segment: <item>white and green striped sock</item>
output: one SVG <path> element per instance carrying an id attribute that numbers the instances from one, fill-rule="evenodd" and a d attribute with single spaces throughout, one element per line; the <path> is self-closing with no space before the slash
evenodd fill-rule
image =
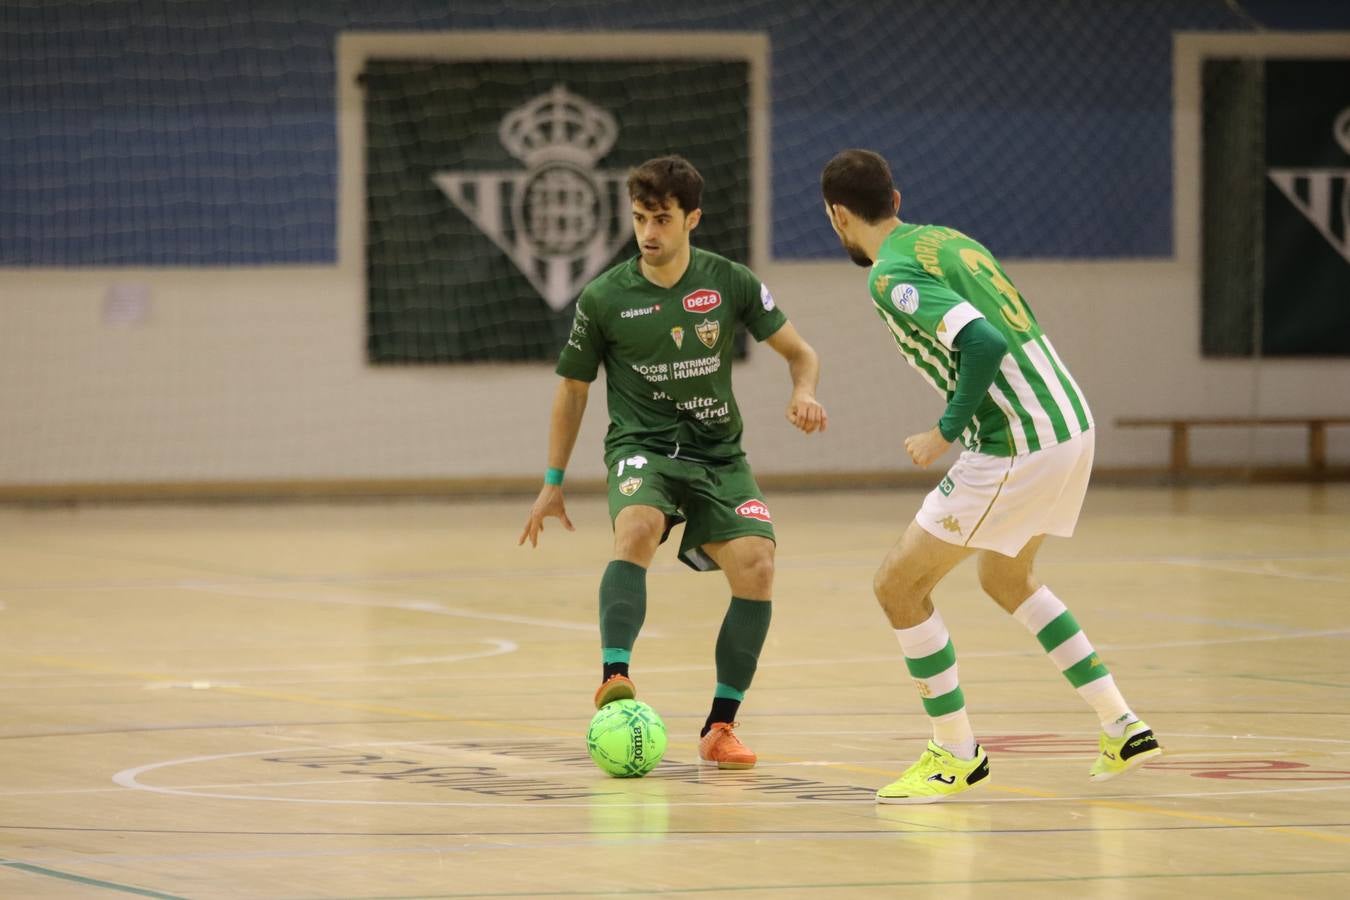
<path id="1" fill-rule="evenodd" d="M 1114 738 L 1123 734 L 1125 726 L 1137 720 L 1115 684 L 1114 680 L 1073 616 L 1048 587 L 1042 586 L 1022 603 L 1013 613 L 1014 618 L 1032 633 L 1057 667 L 1083 699 L 1096 711 L 1104 729 Z"/>
<path id="2" fill-rule="evenodd" d="M 903 652 L 907 668 L 919 691 L 926 712 L 932 721 L 935 742 L 962 759 L 971 759 L 975 756 L 976 742 L 965 709 L 964 696 L 959 684 L 955 652 L 949 634 L 939 613 L 935 610 L 930 618 L 916 626 L 895 631 Z"/>

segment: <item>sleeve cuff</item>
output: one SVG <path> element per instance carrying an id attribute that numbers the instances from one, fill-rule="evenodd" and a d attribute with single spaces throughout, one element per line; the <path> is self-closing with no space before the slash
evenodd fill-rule
<path id="1" fill-rule="evenodd" d="M 762 342 L 777 333 L 788 321 L 784 315 L 771 318 L 767 317 L 757 320 L 749 330 L 756 342 Z"/>
<path id="2" fill-rule="evenodd" d="M 963 301 L 948 311 L 942 319 L 937 328 L 937 339 L 949 350 L 954 350 L 955 339 L 962 329 L 972 321 L 985 318 L 969 301 Z"/>

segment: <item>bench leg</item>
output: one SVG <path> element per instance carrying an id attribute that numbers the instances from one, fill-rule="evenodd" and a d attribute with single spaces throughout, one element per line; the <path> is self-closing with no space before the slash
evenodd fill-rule
<path id="1" fill-rule="evenodd" d="M 1325 424 L 1321 422 L 1310 422 L 1308 438 L 1308 460 L 1310 468 L 1317 473 L 1324 471 L 1326 463 L 1326 445 Z"/>
<path id="2" fill-rule="evenodd" d="M 1182 474 L 1188 469 L 1188 458 L 1189 454 L 1187 425 L 1180 423 L 1172 423 L 1171 428 L 1171 469 L 1174 474 Z"/>

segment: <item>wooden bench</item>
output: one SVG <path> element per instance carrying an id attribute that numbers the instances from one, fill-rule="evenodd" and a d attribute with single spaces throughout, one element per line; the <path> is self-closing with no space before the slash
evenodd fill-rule
<path id="1" fill-rule="evenodd" d="M 1326 429 L 1330 426 L 1350 426 L 1350 417 L 1334 416 L 1263 416 L 1259 417 L 1203 417 L 1169 418 L 1128 417 L 1116 419 L 1117 427 L 1168 427 L 1171 433 L 1170 471 L 1174 474 L 1183 474 L 1189 470 L 1189 429 L 1193 427 L 1257 427 L 1270 426 L 1295 427 L 1307 427 L 1308 470 L 1318 476 L 1326 471 Z"/>

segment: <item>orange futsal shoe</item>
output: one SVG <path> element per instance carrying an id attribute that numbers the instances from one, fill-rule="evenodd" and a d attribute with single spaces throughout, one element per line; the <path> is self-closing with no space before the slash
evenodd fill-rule
<path id="1" fill-rule="evenodd" d="M 601 684 L 594 695 L 594 703 L 597 710 L 611 702 L 623 699 L 635 699 L 636 693 L 634 682 L 624 675 L 615 674 Z"/>
<path id="2" fill-rule="evenodd" d="M 757 755 L 742 743 L 733 732 L 738 723 L 714 723 L 707 734 L 700 739 L 699 752 L 701 763 L 705 765 L 714 765 L 721 769 L 746 769 L 754 767 L 757 761 Z"/>

